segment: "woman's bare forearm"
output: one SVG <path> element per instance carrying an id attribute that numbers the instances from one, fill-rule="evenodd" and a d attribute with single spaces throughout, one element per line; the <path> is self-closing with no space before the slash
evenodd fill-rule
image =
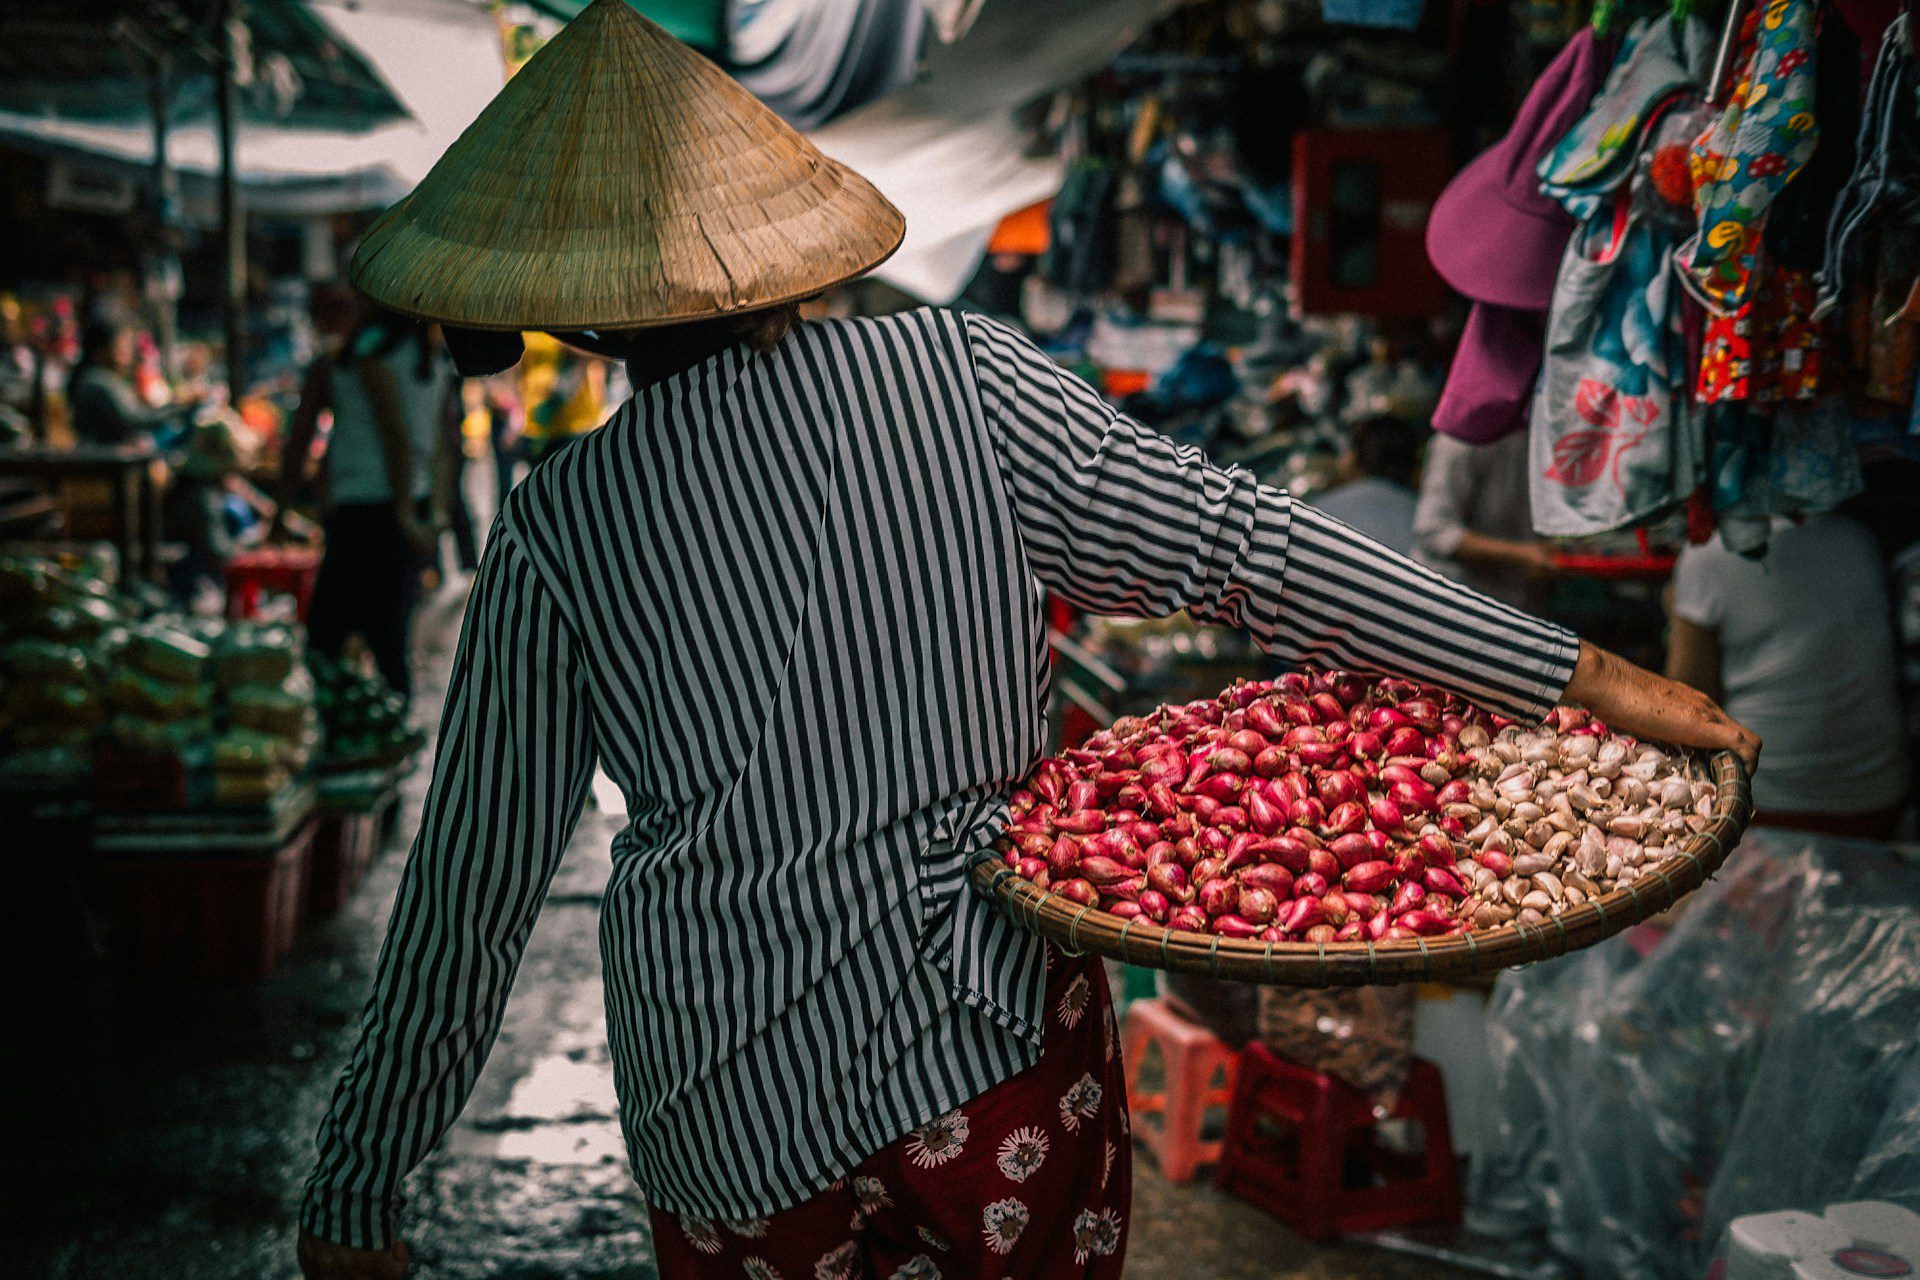
<path id="1" fill-rule="evenodd" d="M 1757 735 L 1731 718 L 1706 693 L 1656 674 L 1589 643 L 1582 642 L 1573 677 L 1567 685 L 1563 700 L 1586 708 L 1612 727 L 1640 737 L 1713 750 L 1733 750 L 1752 770 L 1762 746 Z"/>

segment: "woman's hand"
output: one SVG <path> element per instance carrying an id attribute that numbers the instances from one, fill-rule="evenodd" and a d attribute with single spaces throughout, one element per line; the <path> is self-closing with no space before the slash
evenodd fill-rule
<path id="1" fill-rule="evenodd" d="M 1582 642 L 1575 670 L 1563 700 L 1586 708 L 1611 727 L 1638 737 L 1713 750 L 1728 749 L 1740 756 L 1750 774 L 1755 767 L 1762 743 L 1756 734 L 1727 715 L 1713 699 L 1696 689 L 1659 676 L 1594 645 Z"/>
<path id="2" fill-rule="evenodd" d="M 297 1244 L 298 1261 L 305 1280 L 404 1280 L 409 1264 L 409 1252 L 404 1242 L 396 1241 L 384 1250 L 357 1249 L 318 1237 L 302 1231 Z"/>

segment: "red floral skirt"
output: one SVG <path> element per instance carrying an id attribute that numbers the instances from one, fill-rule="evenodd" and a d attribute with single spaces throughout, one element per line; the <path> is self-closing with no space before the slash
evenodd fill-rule
<path id="1" fill-rule="evenodd" d="M 1103 967 L 1095 957 L 1071 958 L 1050 947 L 1042 1054 L 1034 1066 L 891 1143 L 816 1197 L 770 1217 L 723 1222 L 654 1210 L 650 1218 L 662 1280 L 704 1280 L 721 1277 L 749 1280 L 1034 1280 L 1071 1277 L 1117 1280 L 1121 1273 L 1130 1201 L 1130 1151 L 1124 1087 L 1113 1009 Z"/>

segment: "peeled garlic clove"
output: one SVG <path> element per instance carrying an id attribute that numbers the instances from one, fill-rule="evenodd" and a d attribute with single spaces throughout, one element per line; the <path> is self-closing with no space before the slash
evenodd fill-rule
<path id="1" fill-rule="evenodd" d="M 1550 869 L 1553 865 L 1554 859 L 1542 853 L 1536 852 L 1522 853 L 1513 859 L 1514 876 L 1526 878 Z"/>
<path id="2" fill-rule="evenodd" d="M 1645 833 L 1646 824 L 1643 818 L 1637 814 L 1623 813 L 1611 818 L 1607 824 L 1607 829 L 1614 835 L 1636 839 Z"/>

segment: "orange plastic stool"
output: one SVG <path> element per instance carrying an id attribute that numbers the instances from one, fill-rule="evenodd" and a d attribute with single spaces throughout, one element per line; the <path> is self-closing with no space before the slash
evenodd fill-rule
<path id="1" fill-rule="evenodd" d="M 1418 1058 L 1389 1118 L 1416 1120 L 1424 1130 L 1421 1154 L 1408 1155 L 1381 1148 L 1372 1102 L 1363 1092 L 1335 1078 L 1289 1063 L 1256 1044 L 1243 1051 L 1218 1171 L 1221 1187 L 1270 1212 L 1309 1240 L 1326 1241 L 1341 1235 L 1409 1224 L 1458 1221 L 1463 1207 L 1441 1074 L 1432 1063 Z"/>
<path id="2" fill-rule="evenodd" d="M 1124 1039 L 1124 1063 L 1128 1085 L 1128 1108 L 1136 1119 L 1158 1114 L 1161 1124 L 1135 1124 L 1132 1135 L 1154 1154 L 1164 1177 L 1175 1185 L 1192 1181 L 1200 1164 L 1219 1160 L 1223 1142 L 1203 1139 L 1203 1126 L 1208 1109 L 1227 1105 L 1232 1099 L 1238 1054 L 1207 1029 L 1184 1018 L 1162 999 L 1141 999 L 1128 1006 Z M 1159 1046 L 1166 1076 L 1162 1093 L 1146 1093 L 1138 1090 L 1139 1071 L 1150 1046 Z M 1214 1075 L 1224 1072 L 1224 1081 L 1215 1086 Z"/>

